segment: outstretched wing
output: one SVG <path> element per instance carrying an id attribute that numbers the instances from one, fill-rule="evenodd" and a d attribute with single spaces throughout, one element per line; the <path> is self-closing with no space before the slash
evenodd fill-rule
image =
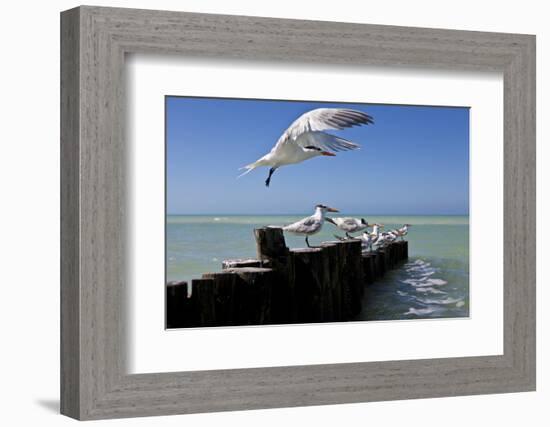
<path id="1" fill-rule="evenodd" d="M 355 126 L 365 125 L 374 123 L 372 117 L 365 113 L 360 111 L 350 109 L 330 108 L 318 108 L 310 111 L 304 114 L 294 121 L 288 129 L 282 134 L 274 148 L 275 149 L 282 144 L 297 142 L 304 147 L 308 144 L 307 138 L 300 138 L 310 133 L 316 135 L 316 139 L 323 139 L 322 135 L 326 136 L 324 144 L 331 144 L 324 147 L 319 146 L 323 141 L 317 143 L 316 145 L 314 140 L 311 145 L 317 146 L 322 149 L 327 148 L 332 149 L 337 151 L 358 148 L 358 145 L 322 132 L 326 130 L 339 130 Z"/>

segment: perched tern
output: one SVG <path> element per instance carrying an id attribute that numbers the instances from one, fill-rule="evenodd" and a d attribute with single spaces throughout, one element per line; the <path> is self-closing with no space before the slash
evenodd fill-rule
<path id="1" fill-rule="evenodd" d="M 373 225 L 373 230 L 371 234 L 376 240 L 379 236 L 380 232 L 380 228 L 384 228 L 384 226 L 385 225 L 376 223 L 374 224 Z"/>
<path id="2" fill-rule="evenodd" d="M 362 246 L 365 247 L 365 251 L 372 250 L 373 245 L 378 239 L 380 235 L 380 233 L 379 229 L 385 227 L 383 226 L 385 225 L 376 223 L 372 225 L 373 229 L 373 231 L 369 233 L 370 232 L 366 231 L 362 234 L 360 238 L 362 242 Z"/>
<path id="3" fill-rule="evenodd" d="M 308 237 L 319 232 L 324 224 L 326 212 L 339 212 L 337 209 L 329 207 L 325 205 L 320 204 L 316 206 L 314 214 L 299 221 L 283 227 L 283 230 L 297 235 L 306 236 L 305 241 L 308 247 L 311 247 L 308 240 Z"/>
<path id="4" fill-rule="evenodd" d="M 396 234 L 392 231 L 388 232 L 385 232 L 380 234 L 378 238 L 378 239 L 373 243 L 379 247 L 384 247 L 395 241 L 397 238 L 397 234 Z"/>
<path id="5" fill-rule="evenodd" d="M 272 175 L 278 168 L 286 165 L 299 163 L 317 156 L 336 156 L 334 152 L 358 149 L 359 145 L 339 137 L 322 132 L 326 130 L 340 130 L 354 126 L 365 125 L 374 123 L 372 117 L 365 113 L 357 110 L 337 108 L 317 108 L 302 115 L 292 123 L 280 137 L 270 152 L 256 161 L 241 168 L 246 170 L 240 177 L 261 166 L 270 166 L 269 174 L 264 184 L 269 187 Z"/>
<path id="6" fill-rule="evenodd" d="M 405 237 L 408 233 L 408 228 L 412 226 L 411 224 L 404 224 L 403 227 L 400 228 L 396 230 L 393 230 L 393 231 L 397 236 L 401 238 L 401 240 L 404 240 L 404 235 Z"/>
<path id="7" fill-rule="evenodd" d="M 346 236 L 353 239 L 353 237 L 348 234 L 362 231 L 371 226 L 364 218 L 339 217 L 333 218 L 328 218 L 327 216 L 326 220 L 334 225 L 341 230 L 345 232 Z"/>
<path id="8" fill-rule="evenodd" d="M 360 239 L 362 243 L 362 248 L 363 248 L 362 252 L 366 252 L 370 250 L 372 250 L 372 246 L 374 239 L 373 235 L 370 233 L 365 231 L 360 237 Z"/>

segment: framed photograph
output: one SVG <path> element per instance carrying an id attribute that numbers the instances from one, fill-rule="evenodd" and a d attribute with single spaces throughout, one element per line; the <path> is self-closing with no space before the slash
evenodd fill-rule
<path id="1" fill-rule="evenodd" d="M 62 163 L 61 412 L 78 420 L 192 413 L 535 390 L 535 37 L 530 35 L 474 32 L 84 6 L 61 13 L 61 159 Z"/>

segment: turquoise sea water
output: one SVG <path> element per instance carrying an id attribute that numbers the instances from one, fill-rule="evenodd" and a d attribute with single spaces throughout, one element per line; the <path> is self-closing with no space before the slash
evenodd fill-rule
<path id="1" fill-rule="evenodd" d="M 376 222 L 384 224 L 386 230 L 398 227 L 405 223 L 413 224 L 409 231 L 409 260 L 399 268 L 390 272 L 382 279 L 366 288 L 363 310 L 357 320 L 380 320 L 452 317 L 469 317 L 469 220 L 467 216 L 376 216 L 352 214 L 356 217 L 363 217 L 372 223 Z M 190 280 L 201 277 L 202 273 L 220 271 L 223 259 L 246 258 L 255 258 L 254 228 L 269 225 L 286 225 L 309 214 L 293 216 L 195 215 L 167 215 L 166 231 L 167 280 Z M 334 234 L 338 232 L 331 224 L 325 223 L 322 232 L 310 238 L 310 243 L 314 245 L 326 240 L 334 240 Z M 305 245 L 303 238 L 285 234 L 288 247 L 301 247 Z"/>

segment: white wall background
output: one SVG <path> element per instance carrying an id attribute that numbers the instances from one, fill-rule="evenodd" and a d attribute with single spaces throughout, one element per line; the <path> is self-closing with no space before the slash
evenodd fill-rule
<path id="1" fill-rule="evenodd" d="M 68 425 L 72 420 L 58 415 L 59 301 L 59 11 L 76 6 L 79 2 L 58 0 L 47 2 L 7 2 L 3 3 L 1 24 L 2 56 L 0 87 L 0 129 L 2 153 L 0 157 L 1 208 L 0 213 L 0 284 L 1 288 L 0 309 L 2 335 L 0 390 L 2 405 L 0 416 L 3 425 Z M 549 159 L 548 126 L 543 119 L 549 116 L 548 79 L 550 72 L 550 29 L 544 2 L 532 0 L 516 1 L 460 1 L 448 2 L 423 0 L 382 2 L 343 0 L 336 2 L 285 0 L 194 0 L 120 1 L 94 1 L 98 5 L 325 20 L 537 34 L 538 76 L 538 219 L 549 218 L 548 188 L 549 171 L 543 167 Z M 547 360 L 550 341 L 547 325 L 549 318 L 547 285 L 550 275 L 541 267 L 550 254 L 543 240 L 549 237 L 547 225 L 539 220 L 538 319 L 538 392 L 527 393 L 314 407 L 109 421 L 109 425 L 132 426 L 159 425 L 218 426 L 274 426 L 304 423 L 326 426 L 353 424 L 462 427 L 470 423 L 509 426 L 525 425 L 540 426 L 549 424 L 550 376 Z"/>

